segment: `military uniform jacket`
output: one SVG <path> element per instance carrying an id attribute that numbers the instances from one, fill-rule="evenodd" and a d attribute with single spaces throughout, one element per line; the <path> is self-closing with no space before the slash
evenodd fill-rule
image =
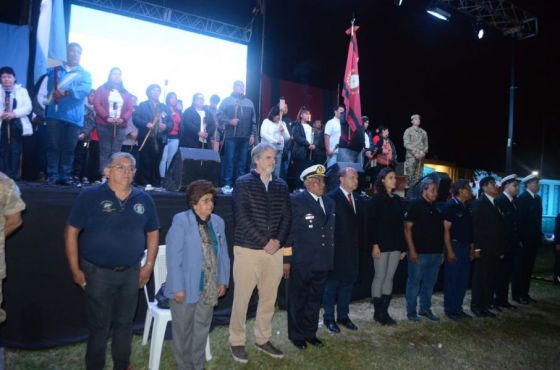
<path id="1" fill-rule="evenodd" d="M 519 220 L 518 208 L 516 204 L 516 200 L 510 201 L 506 195 L 502 193 L 494 199 L 496 205 L 503 215 L 506 235 L 506 253 L 511 253 L 520 247 Z"/>
<path id="2" fill-rule="evenodd" d="M 404 146 L 406 150 L 406 158 L 413 157 L 415 153 L 422 151 L 422 152 L 427 153 L 429 148 L 428 143 L 428 137 L 427 133 L 423 128 L 411 126 L 405 130 L 403 137 Z"/>
<path id="3" fill-rule="evenodd" d="M 524 244 L 538 244 L 541 242 L 542 234 L 542 204 L 541 197 L 536 194 L 534 198 L 525 190 L 518 198 L 519 220 L 520 234 L 521 242 Z"/>
<path id="4" fill-rule="evenodd" d="M 291 259 L 285 259 L 285 263 L 290 263 L 293 268 L 307 269 L 311 271 L 329 271 L 333 269 L 334 251 L 335 204 L 329 197 L 322 197 L 323 202 L 325 209 L 325 213 L 320 205 L 308 191 L 304 191 L 291 196 L 292 218 L 292 222 L 287 244 L 292 247 L 292 254 Z"/>

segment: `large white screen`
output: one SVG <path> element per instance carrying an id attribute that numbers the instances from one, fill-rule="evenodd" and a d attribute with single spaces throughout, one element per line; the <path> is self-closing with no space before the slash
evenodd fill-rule
<path id="1" fill-rule="evenodd" d="M 147 99 L 145 91 L 149 84 L 158 83 L 167 92 L 175 91 L 186 107 L 190 106 L 194 93 L 200 92 L 205 95 L 207 104 L 211 94 L 218 94 L 221 99 L 230 94 L 234 80 L 246 81 L 247 46 L 241 44 L 119 15 L 79 6 L 72 5 L 71 9 L 70 42 L 78 42 L 83 48 L 81 65 L 92 74 L 93 85 L 94 89 L 107 81 L 109 72 L 112 67 L 120 67 L 123 72 L 123 82 L 128 91 L 137 96 L 140 102 Z M 164 87 L 167 79 L 168 85 Z"/>

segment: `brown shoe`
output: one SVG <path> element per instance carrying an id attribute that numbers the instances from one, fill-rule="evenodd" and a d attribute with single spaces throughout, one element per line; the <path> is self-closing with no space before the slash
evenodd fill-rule
<path id="1" fill-rule="evenodd" d="M 257 344 L 255 344 L 257 349 L 263 352 L 271 357 L 279 359 L 283 358 L 284 356 L 283 352 L 278 349 L 272 345 L 273 344 L 269 341 L 261 345 Z"/>
<path id="2" fill-rule="evenodd" d="M 230 347 L 233 359 L 237 362 L 243 363 L 247 363 L 248 361 L 248 356 L 245 350 L 245 346 L 232 346 Z"/>

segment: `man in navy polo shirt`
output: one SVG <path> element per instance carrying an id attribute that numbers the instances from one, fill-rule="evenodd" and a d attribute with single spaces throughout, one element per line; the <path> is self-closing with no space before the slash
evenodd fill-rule
<path id="1" fill-rule="evenodd" d="M 114 369 L 128 369 L 131 349 L 132 331 L 132 324 L 137 304 L 139 287 L 143 287 L 150 278 L 157 252 L 159 240 L 159 222 L 154 203 L 149 194 L 131 186 L 136 170 L 134 157 L 128 153 L 114 153 L 104 171 L 108 182 L 84 190 L 76 199 L 67 222 L 65 233 L 65 249 L 74 282 L 85 291 L 89 334 L 85 360 L 87 369 L 103 369 L 105 364 L 105 353 L 109 328 L 113 328 L 112 343 L 112 352 Z M 147 262 L 141 267 L 140 262 L 147 247 Z M 81 232 L 80 242 L 78 250 L 78 237 Z"/>

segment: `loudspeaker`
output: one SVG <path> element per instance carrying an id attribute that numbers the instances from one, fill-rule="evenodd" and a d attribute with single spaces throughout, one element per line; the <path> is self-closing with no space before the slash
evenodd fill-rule
<path id="1" fill-rule="evenodd" d="M 339 178 L 338 174 L 340 169 L 347 167 L 353 168 L 357 171 L 359 180 L 358 187 L 357 191 L 361 191 L 365 186 L 365 175 L 363 167 L 360 163 L 346 162 L 337 162 L 329 167 L 326 172 L 325 181 L 326 186 L 325 193 L 327 193 L 337 188 L 340 184 Z"/>
<path id="2" fill-rule="evenodd" d="M 451 180 L 448 174 L 441 172 L 433 172 L 423 177 L 415 186 L 408 190 L 407 197 L 411 198 L 415 198 L 420 197 L 422 192 L 420 187 L 421 181 L 427 178 L 431 178 L 439 184 L 438 189 L 438 196 L 436 201 L 441 202 L 445 201 L 448 199 L 451 186 Z"/>
<path id="3" fill-rule="evenodd" d="M 212 182 L 215 187 L 219 186 L 219 182 L 221 171 L 221 161 L 218 153 L 210 149 L 200 149 L 180 147 L 174 157 L 165 177 L 164 185 L 167 190 L 180 192 L 185 191 L 186 187 L 193 181 L 201 179 L 207 180 Z"/>

